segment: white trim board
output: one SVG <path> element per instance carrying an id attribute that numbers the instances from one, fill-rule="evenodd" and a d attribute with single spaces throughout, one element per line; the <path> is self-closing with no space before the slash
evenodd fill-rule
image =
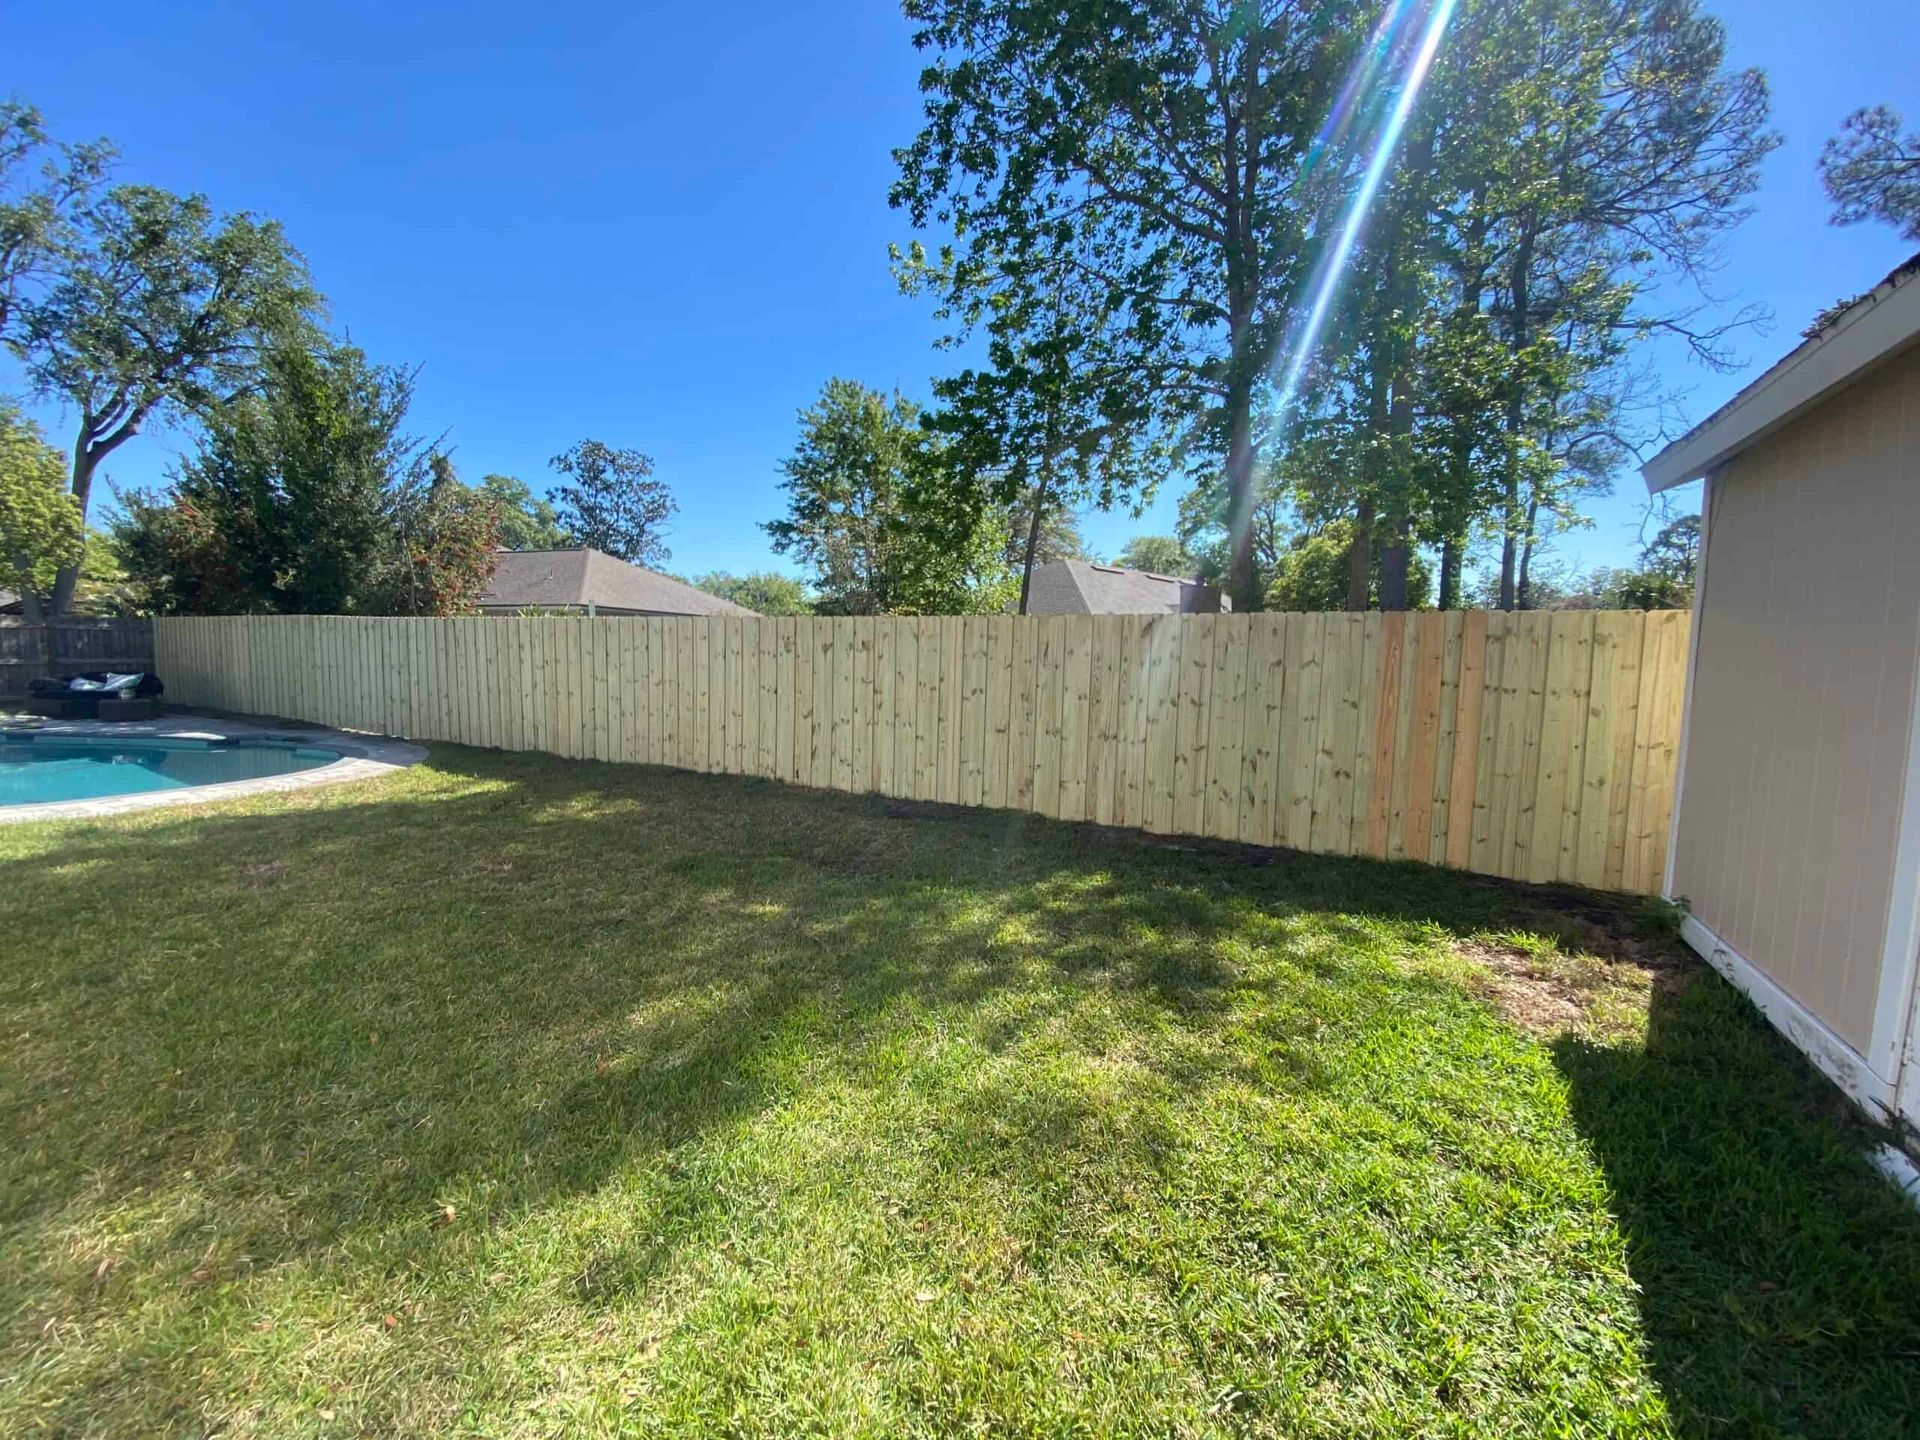
<path id="1" fill-rule="evenodd" d="M 1755 1004 L 1770 1023 L 1877 1122 L 1892 1122 L 1896 1088 L 1888 1078 L 1876 1073 L 1864 1057 L 1808 1009 L 1691 914 L 1682 921 L 1682 934 L 1687 943 Z"/>
<path id="2" fill-rule="evenodd" d="M 1920 667 L 1916 667 L 1915 686 L 1907 719 L 1909 728 L 1906 766 L 1892 863 L 1893 869 L 1872 1034 L 1867 1056 L 1877 1071 L 1888 1076 L 1905 1092 L 1914 1082 L 1901 1071 L 1915 1067 L 1909 1044 L 1916 993 L 1916 969 L 1920 967 Z M 1901 1105 L 1908 1122 L 1920 1127 L 1920 1116 L 1911 1105 Z"/>

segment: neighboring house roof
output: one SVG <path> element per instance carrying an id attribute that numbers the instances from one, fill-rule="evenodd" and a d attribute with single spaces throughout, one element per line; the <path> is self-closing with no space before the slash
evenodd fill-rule
<path id="1" fill-rule="evenodd" d="M 0 614 L 10 614 L 19 612 L 24 609 L 24 605 L 20 598 L 15 592 L 5 589 L 0 589 Z"/>
<path id="2" fill-rule="evenodd" d="M 665 615 L 754 615 L 753 611 L 659 573 L 627 563 L 590 547 L 558 550 L 499 550 L 492 578 L 476 603 L 481 609 L 571 608 Z"/>
<path id="3" fill-rule="evenodd" d="M 1062 560 L 1035 567 L 1031 577 L 1027 609 L 1029 614 L 1136 614 L 1213 613 L 1232 608 L 1215 586 L 1198 581 L 1076 560 Z"/>
<path id="4" fill-rule="evenodd" d="M 1823 313 L 1809 329 L 1803 342 L 1740 392 L 1732 400 L 1641 467 L 1649 492 L 1660 492 L 1714 471 L 1839 389 L 1920 342 L 1920 257 L 1919 253 L 1894 270 L 1869 292 Z"/>

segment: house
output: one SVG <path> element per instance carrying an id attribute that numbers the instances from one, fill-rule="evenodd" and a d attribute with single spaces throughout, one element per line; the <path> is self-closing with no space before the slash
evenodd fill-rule
<path id="1" fill-rule="evenodd" d="M 1068 614 L 1147 614 L 1218 613 L 1232 608 L 1218 588 L 1204 582 L 1076 560 L 1060 560 L 1035 567 L 1030 578 L 1027 612 L 1033 615 Z"/>
<path id="2" fill-rule="evenodd" d="M 1686 899 L 1685 938 L 1759 1005 L 1776 1025 L 1872 1114 L 1908 1129 L 1920 1124 L 1920 1011 L 1914 997 L 1920 946 L 1920 566 L 1920 255 L 1865 295 L 1824 315 L 1802 343 L 1710 418 L 1647 463 L 1642 474 L 1653 493 L 1704 478 L 1701 568 L 1665 894 Z"/>
<path id="3" fill-rule="evenodd" d="M 757 613 L 660 573 L 636 566 L 594 549 L 583 547 L 557 550 L 499 550 L 494 572 L 476 605 L 484 615 L 512 615 L 531 609 L 550 612 L 622 616 L 749 616 Z"/>

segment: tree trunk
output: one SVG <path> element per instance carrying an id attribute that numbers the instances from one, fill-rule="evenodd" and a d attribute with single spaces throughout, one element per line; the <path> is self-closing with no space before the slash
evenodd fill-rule
<path id="1" fill-rule="evenodd" d="M 1357 503 L 1352 542 L 1350 547 L 1347 601 L 1346 608 L 1351 611 L 1363 611 L 1370 608 L 1372 571 L 1371 539 L 1375 516 L 1372 497 L 1364 494 Z"/>
<path id="2" fill-rule="evenodd" d="M 1513 518 L 1517 509 L 1517 484 L 1510 483 L 1508 497 L 1505 504 L 1507 529 L 1502 542 L 1498 607 L 1505 612 L 1516 608 L 1516 538 L 1512 530 Z"/>
<path id="3" fill-rule="evenodd" d="M 1438 608 L 1443 611 L 1459 608 L 1462 561 L 1462 544 L 1455 535 L 1448 535 L 1442 541 L 1440 564 Z"/>
<path id="4" fill-rule="evenodd" d="M 1524 392 L 1518 380 L 1511 380 L 1513 391 L 1508 404 L 1506 422 L 1508 440 L 1506 461 L 1500 594 L 1500 609 L 1511 611 L 1520 603 L 1516 569 L 1517 527 L 1520 511 L 1520 491 L 1517 444 L 1524 422 Z M 1509 329 L 1510 347 L 1516 366 L 1530 339 L 1530 269 L 1535 240 L 1535 228 L 1531 219 L 1518 242 L 1509 275 L 1511 315 Z"/>
<path id="5" fill-rule="evenodd" d="M 1263 607 L 1253 543 L 1254 481 L 1250 383 L 1235 379 L 1229 397 L 1229 445 L 1226 468 L 1229 499 L 1228 512 L 1229 543 L 1228 590 L 1235 612 L 1248 613 Z"/>
<path id="6" fill-rule="evenodd" d="M 1029 613 L 1030 587 L 1051 479 L 1052 459 L 1050 455 L 1043 458 L 1041 477 L 1032 492 L 1031 507 L 1031 519 L 1025 545 L 1018 613 L 1024 615 Z"/>
<path id="7" fill-rule="evenodd" d="M 1535 549 L 1535 525 L 1537 521 L 1538 497 L 1530 501 L 1527 510 L 1526 528 L 1519 558 L 1515 591 L 1515 608 L 1525 610 L 1530 608 L 1531 591 L 1530 568 Z"/>
<path id="8" fill-rule="evenodd" d="M 71 490 L 78 502 L 84 523 L 88 508 L 94 472 L 104 451 L 89 443 L 90 428 L 83 418 L 83 429 L 74 449 Z M 77 586 L 80 564 L 59 568 L 56 574 L 55 586 L 47 608 L 48 618 L 58 619 L 69 611 Z"/>
<path id="9" fill-rule="evenodd" d="M 1379 602 L 1382 611 L 1406 611 L 1409 600 L 1414 504 L 1411 443 L 1414 428 L 1415 338 L 1403 328 L 1395 327 L 1385 357 L 1386 434 L 1393 443 L 1387 455 L 1382 500 L 1385 511 L 1385 533 L 1380 555 Z M 1418 181 L 1430 171 L 1435 140 L 1433 126 L 1421 125 L 1411 138 L 1402 167 L 1415 186 L 1396 208 L 1385 285 L 1390 310 L 1404 315 L 1414 308 L 1415 284 L 1405 252 L 1424 243 L 1423 196 Z"/>

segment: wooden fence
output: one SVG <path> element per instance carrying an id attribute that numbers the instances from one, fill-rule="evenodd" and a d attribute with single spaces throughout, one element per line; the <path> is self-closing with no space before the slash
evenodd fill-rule
<path id="1" fill-rule="evenodd" d="M 1213 836 L 1316 852 L 1414 859 L 1516 878 L 1656 892 L 1664 865 L 1689 638 L 1685 612 L 1450 613 L 1128 617 L 664 618 L 389 619 L 324 617 L 166 619 L 158 623 L 159 668 L 174 700 L 424 739 L 768 777 L 829 788 L 1015 809 L 1159 832 Z"/>
<path id="2" fill-rule="evenodd" d="M 11 618 L 0 618 L 0 696 L 24 696 L 33 678 L 93 671 L 145 671 L 154 669 L 153 621 L 141 618 L 69 618 L 47 623 L 33 623 Z"/>

